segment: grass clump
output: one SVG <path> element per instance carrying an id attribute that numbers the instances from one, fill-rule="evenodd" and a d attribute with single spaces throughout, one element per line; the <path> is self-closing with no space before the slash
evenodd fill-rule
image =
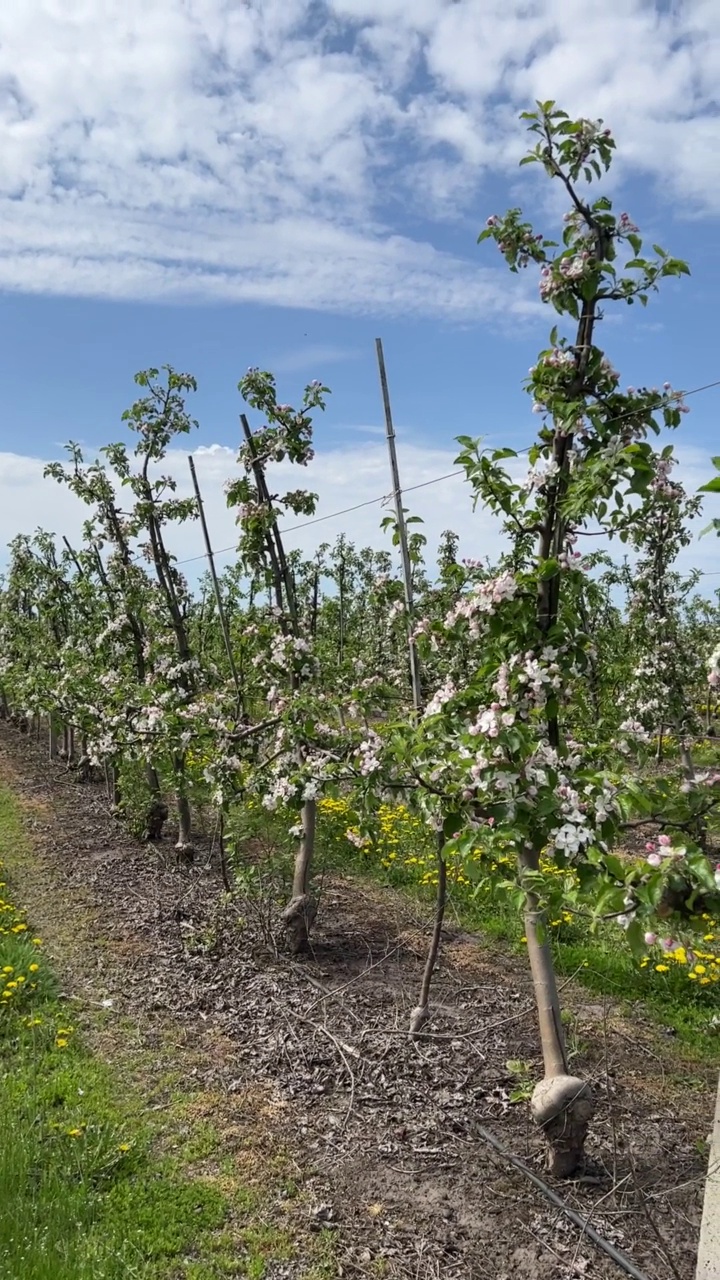
<path id="1" fill-rule="evenodd" d="M 105 1064 L 89 1051 L 60 991 L 41 937 L 34 934 L 2 876 L 3 852 L 21 881 L 24 850 L 33 857 L 14 796 L 0 786 L 0 1275 L 3 1280 L 219 1280 L 230 1277 L 262 1280 L 272 1262 L 292 1256 L 296 1248 L 285 1221 L 274 1224 L 267 1211 L 274 1195 L 272 1178 L 258 1157 L 257 1179 L 266 1178 L 266 1197 L 260 1214 L 255 1191 L 222 1154 L 222 1141 L 201 1114 L 194 1120 L 193 1094 L 183 1093 L 182 1079 L 174 1081 L 170 1105 L 158 1113 L 149 1106 L 162 1064 L 155 1059 L 143 1077 L 129 1084 L 121 1061 Z"/>

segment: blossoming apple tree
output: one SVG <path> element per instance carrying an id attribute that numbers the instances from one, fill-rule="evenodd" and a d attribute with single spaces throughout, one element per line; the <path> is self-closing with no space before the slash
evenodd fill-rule
<path id="1" fill-rule="evenodd" d="M 406 722 L 393 725 L 374 749 L 376 766 L 357 801 L 373 807 L 372 780 L 401 787 L 444 836 L 443 857 L 467 857 L 466 874 L 476 874 L 477 863 L 470 856 L 477 847 L 515 850 L 518 876 L 505 886 L 524 909 L 529 958 L 535 987 L 545 1072 L 533 1095 L 532 1112 L 548 1138 L 550 1166 L 560 1175 L 577 1167 L 593 1105 L 589 1086 L 568 1072 L 556 982 L 545 930 L 545 910 L 559 884 L 565 903 L 596 921 L 622 916 L 632 945 L 643 947 L 643 915 L 651 917 L 662 892 L 662 870 L 648 865 L 641 873 L 612 852 L 627 808 L 621 785 L 610 769 L 617 752 L 613 742 L 576 741 L 565 727 L 569 689 L 589 669 L 590 641 L 580 622 L 585 569 L 577 538 L 587 523 L 612 531 L 629 502 L 642 501 L 659 474 L 647 436 L 679 425 L 684 409 L 682 396 L 671 389 L 621 389 L 619 376 L 596 341 L 601 314 L 611 303 L 644 305 L 663 278 L 685 274 L 688 268 L 656 246 L 652 257 L 644 256 L 639 232 L 627 214 L 615 215 L 608 197 L 591 198 L 590 185 L 610 167 L 615 142 L 600 121 L 572 120 L 548 101 L 524 117 L 537 141 L 523 163 L 534 163 L 564 189 L 570 203 L 560 245 L 535 231 L 518 209 L 490 218 L 479 240 L 493 239 L 512 271 L 538 266 L 540 295 L 574 331 L 571 336 L 556 326 L 528 377 L 527 388 L 541 422 L 524 481 L 507 471 L 505 460 L 518 458 L 511 449 L 484 451 L 479 443 L 462 437 L 460 459 L 477 499 L 500 517 L 511 546 L 495 573 L 480 575 L 440 620 L 419 623 L 419 642 L 451 654 L 470 644 L 474 667 L 464 679 L 446 678 L 432 697 L 417 728 Z M 685 859 L 692 875 L 708 887 L 702 856 Z M 543 858 L 568 875 L 549 879 L 543 874 Z"/>

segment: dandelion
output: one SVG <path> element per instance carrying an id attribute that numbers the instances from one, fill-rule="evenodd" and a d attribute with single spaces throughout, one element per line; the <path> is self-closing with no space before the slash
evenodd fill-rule
<path id="1" fill-rule="evenodd" d="M 36 963 L 29 964 L 29 972 L 34 973 L 39 971 L 40 966 Z"/>
<path id="2" fill-rule="evenodd" d="M 665 964 L 657 964 L 655 967 L 656 972 L 661 973 L 665 973 L 669 972 L 669 966 Z"/>

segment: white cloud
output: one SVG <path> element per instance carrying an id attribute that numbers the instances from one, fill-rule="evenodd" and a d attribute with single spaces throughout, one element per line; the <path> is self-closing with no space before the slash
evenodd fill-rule
<path id="1" fill-rule="evenodd" d="M 291 464 L 279 464 L 271 473 L 271 488 L 278 492 L 301 485 L 320 495 L 316 522 L 306 524 L 303 518 L 286 520 L 286 546 L 310 555 L 324 542 L 332 542 L 342 532 L 356 545 L 392 550 L 390 537 L 380 529 L 381 518 L 393 510 L 386 443 L 370 439 L 319 453 L 301 477 Z M 495 560 L 504 545 L 497 520 L 484 510 L 472 511 L 471 490 L 462 476 L 426 484 L 456 471 L 456 449 L 425 447 L 402 440 L 398 453 L 407 511 L 424 519 L 422 531 L 428 539 L 427 558 L 431 570 L 439 539 L 446 528 L 460 534 L 460 555 Z M 88 510 L 63 487 L 42 477 L 44 463 L 40 459 L 0 452 L 0 564 L 5 560 L 4 547 L 17 534 L 32 534 L 39 523 L 47 531 L 66 536 L 76 545 Z M 231 562 L 237 537 L 233 514 L 227 509 L 224 492 L 226 481 L 237 474 L 235 452 L 223 446 L 214 445 L 193 451 L 213 547 L 220 567 Z M 168 542 L 192 580 L 205 569 L 201 530 L 194 521 L 172 531 Z M 678 477 L 691 494 L 714 473 L 708 451 L 682 443 L 678 448 Z M 714 575 L 718 569 L 718 543 L 715 536 L 694 540 L 678 561 L 684 572 L 694 567 Z M 186 452 L 173 449 L 164 468 L 177 478 L 179 496 L 192 495 Z M 695 530 L 699 533 L 712 515 L 720 515 L 720 498 L 708 498 Z M 605 547 L 616 561 L 622 560 L 622 544 L 612 543 Z M 706 579 L 705 590 L 720 586 L 720 575 Z M 510 464 L 519 478 L 525 472 L 525 461 Z M 586 540 L 595 549 L 596 540 Z"/>
<path id="2" fill-rule="evenodd" d="M 720 7 L 711 0 L 687 0 L 659 9 L 644 0 L 586 0 L 572 21 L 562 0 L 235 0 L 5 0 L 0 8 L 0 211 L 4 240 L 0 258 L 0 288 L 123 298 L 244 300 L 354 312 L 367 310 L 468 317 L 527 308 L 522 293 L 509 296 L 505 277 L 403 235 L 398 213 L 407 199 L 426 216 L 484 215 L 478 191 L 488 171 L 510 170 L 523 144 L 516 113 L 535 97 L 554 96 L 572 111 L 605 116 L 618 134 L 623 166 L 644 167 L 687 212 L 720 211 L 720 121 L 714 105 L 720 67 Z"/>
<path id="3" fill-rule="evenodd" d="M 270 357 L 266 363 L 273 371 L 284 372 L 298 372 L 311 371 L 315 377 L 328 365 L 348 362 L 360 358 L 362 351 L 358 348 L 343 347 L 326 344 L 314 344 L 308 343 Z"/>

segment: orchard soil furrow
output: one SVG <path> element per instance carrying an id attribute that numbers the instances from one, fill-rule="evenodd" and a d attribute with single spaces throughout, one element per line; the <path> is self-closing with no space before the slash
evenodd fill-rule
<path id="1" fill-rule="evenodd" d="M 174 1037 L 176 1073 L 212 1103 L 256 1088 L 264 1096 L 263 1127 L 293 1156 L 304 1190 L 302 1231 L 331 1231 L 336 1276 L 418 1280 L 566 1280 L 572 1277 L 609 1278 L 624 1274 L 479 1137 L 480 1124 L 541 1174 L 542 1142 L 528 1121 L 526 1101 L 510 1098 L 540 1071 L 530 980 L 519 959 L 456 929 L 447 929 L 432 997 L 430 1035 L 415 1043 L 406 1034 L 409 1012 L 415 1003 L 430 923 L 403 895 L 351 877 L 328 876 L 323 885 L 312 956 L 295 962 L 276 949 L 263 904 L 227 899 L 209 842 L 202 843 L 193 867 L 175 866 L 171 839 L 152 847 L 139 845 L 109 814 L 104 789 L 45 759 L 45 747 L 3 723 L 0 727 L 0 776 L 22 803 L 35 852 L 30 865 L 15 865 L 11 850 L 1 853 L 35 928 L 42 932 L 80 1026 L 102 1054 L 123 1036 L 144 1052 Z M 685 1063 L 657 1027 L 569 984 L 563 990 L 563 1002 L 573 1013 L 573 1070 L 591 1079 L 598 1101 L 583 1178 L 555 1188 L 594 1228 L 630 1256 L 651 1280 L 693 1278 L 716 1075 L 706 1066 Z M 301 1280 L 307 1271 L 301 1260 L 267 1264 L 266 1280 Z"/>

